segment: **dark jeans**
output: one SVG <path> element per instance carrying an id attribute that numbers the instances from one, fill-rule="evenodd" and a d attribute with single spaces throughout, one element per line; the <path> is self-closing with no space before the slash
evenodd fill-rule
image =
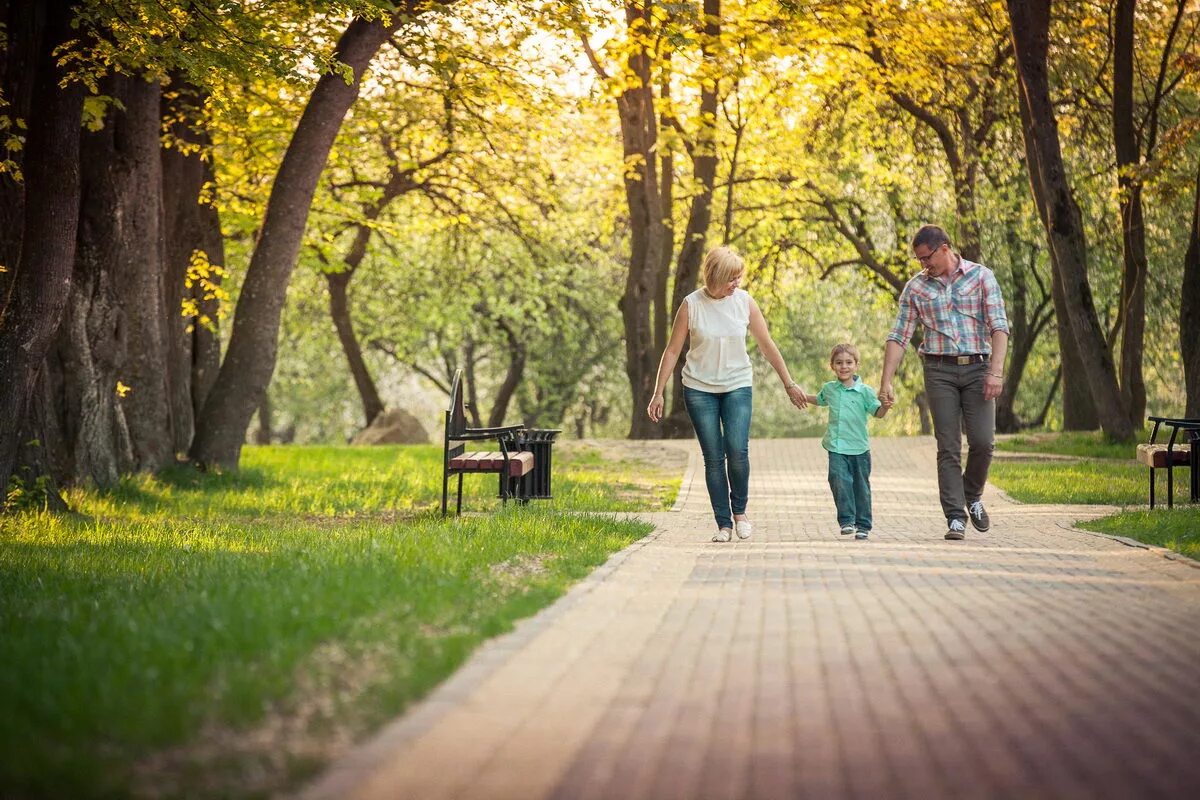
<path id="1" fill-rule="evenodd" d="M 947 520 L 959 519 L 966 522 L 965 505 L 980 499 L 986 483 L 994 446 L 995 416 L 995 400 L 984 401 L 985 376 L 991 366 L 987 363 L 960 366 L 926 361 L 924 367 L 925 387 L 930 405 L 937 444 L 937 458 L 940 501 Z M 965 470 L 961 462 L 962 433 L 965 429 L 968 442 L 968 455 Z"/>
<path id="2" fill-rule="evenodd" d="M 752 388 L 745 387 L 724 393 L 712 393 L 684 387 L 684 400 L 703 453 L 707 488 L 718 528 L 733 528 L 732 514 L 744 514 L 747 505 L 749 470 L 748 448 L 749 430 L 752 411 Z"/>
<path id="3" fill-rule="evenodd" d="M 871 469 L 870 451 L 861 454 L 851 455 L 828 452 L 829 463 L 828 478 L 835 502 L 838 523 L 840 527 L 853 526 L 860 531 L 868 532 L 872 529 L 871 491 L 869 481 Z"/>

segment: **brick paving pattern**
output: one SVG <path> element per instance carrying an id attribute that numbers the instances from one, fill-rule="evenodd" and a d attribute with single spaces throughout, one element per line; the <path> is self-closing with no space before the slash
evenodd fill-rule
<path id="1" fill-rule="evenodd" d="M 674 512 L 638 515 L 658 526 L 650 537 L 626 549 L 548 609 L 480 649 L 464 668 L 420 704 L 310 786 L 305 797 L 440 799 L 975 797 L 1200 797 L 1200 571 L 1194 564 L 1069 527 L 1074 520 L 1111 512 L 1101 507 L 1020 506 L 990 487 L 984 499 L 992 518 L 992 531 L 947 543 L 935 485 L 934 443 L 929 437 L 873 441 L 875 530 L 867 543 L 839 536 L 825 475 L 825 456 L 817 440 L 753 441 L 750 514 L 756 531 L 749 542 L 711 543 L 712 520 L 696 455 Z"/>

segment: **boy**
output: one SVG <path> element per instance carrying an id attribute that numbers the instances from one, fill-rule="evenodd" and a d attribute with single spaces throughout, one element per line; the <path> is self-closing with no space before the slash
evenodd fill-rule
<path id="1" fill-rule="evenodd" d="M 872 526 L 870 479 L 871 464 L 867 427 L 868 415 L 884 418 L 893 402 L 881 403 L 873 389 L 862 382 L 858 376 L 859 352 L 854 345 L 842 343 L 832 349 L 829 363 L 837 379 L 825 383 L 817 395 L 807 395 L 808 402 L 829 407 L 829 424 L 822 443 L 829 457 L 828 478 L 835 502 L 838 522 L 843 535 L 854 534 L 857 540 L 867 540 Z"/>

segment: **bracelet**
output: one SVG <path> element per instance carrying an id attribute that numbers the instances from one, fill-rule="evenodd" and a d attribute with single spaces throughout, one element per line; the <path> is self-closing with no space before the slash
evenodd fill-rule
<path id="1" fill-rule="evenodd" d="M 785 385 L 785 391 L 787 391 L 797 386 L 798 388 L 799 384 L 793 380 L 789 383 Z"/>
<path id="2" fill-rule="evenodd" d="M 988 375 L 995 378 L 1002 380 L 1004 379 L 1004 378 L 1003 374 L 998 375 L 994 373 L 988 373 Z"/>

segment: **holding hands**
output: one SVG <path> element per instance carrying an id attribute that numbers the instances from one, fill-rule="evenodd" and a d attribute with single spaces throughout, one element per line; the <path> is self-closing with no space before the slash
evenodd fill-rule
<path id="1" fill-rule="evenodd" d="M 894 388 L 889 384 L 883 384 L 879 390 L 878 397 L 884 408 L 889 410 L 894 406 L 896 401 Z"/>
<path id="2" fill-rule="evenodd" d="M 786 390 L 789 398 L 793 405 L 799 409 L 805 409 L 811 401 L 809 396 L 797 383 L 793 382 L 787 385 Z"/>

